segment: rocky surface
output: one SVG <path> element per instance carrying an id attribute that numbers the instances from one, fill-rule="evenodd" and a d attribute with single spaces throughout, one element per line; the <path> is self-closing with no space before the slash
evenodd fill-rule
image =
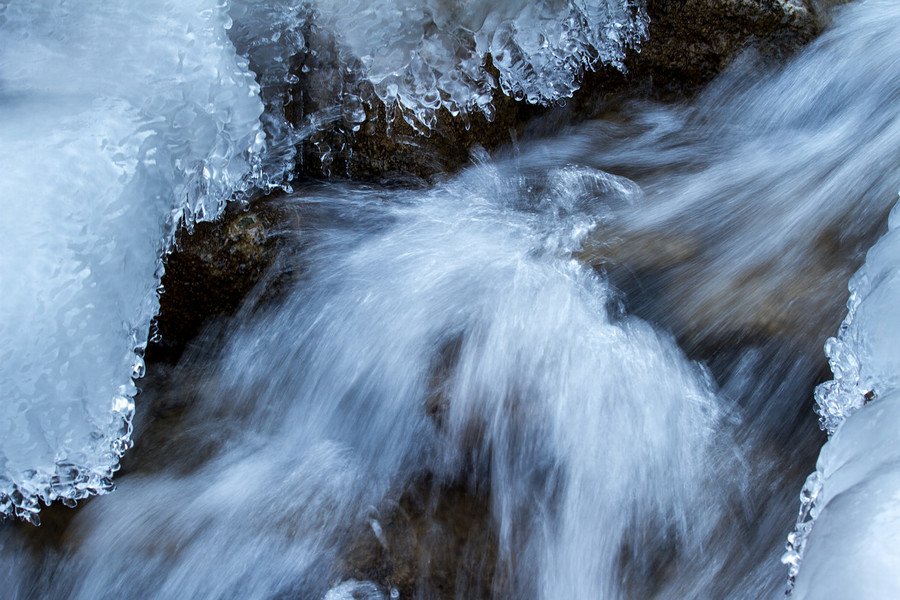
<path id="1" fill-rule="evenodd" d="M 294 278 L 291 266 L 277 262 L 286 249 L 300 247 L 300 216 L 298 208 L 277 195 L 257 198 L 248 206 L 232 203 L 222 218 L 214 222 L 203 222 L 195 225 L 193 233 L 179 232 L 174 251 L 166 257 L 160 297 L 160 311 L 154 324 L 157 339 L 147 349 L 147 361 L 176 362 L 186 344 L 195 338 L 205 324 L 215 317 L 230 315 L 237 309 L 254 286 L 267 274 L 271 279 L 262 294 L 270 296 L 276 294 Z"/>
<path id="2" fill-rule="evenodd" d="M 802 0 L 648 0 L 648 12 L 651 18 L 649 35 L 640 52 L 632 54 L 627 61 L 631 81 L 639 82 L 656 95 L 669 96 L 691 92 L 708 82 L 741 52 L 750 47 L 755 47 L 765 56 L 773 58 L 784 57 L 811 40 L 821 30 L 822 18 L 809 2 Z"/>

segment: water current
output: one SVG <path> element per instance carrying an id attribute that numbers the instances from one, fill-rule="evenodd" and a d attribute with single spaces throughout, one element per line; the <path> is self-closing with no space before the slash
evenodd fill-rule
<path id="1" fill-rule="evenodd" d="M 821 347 L 843 319 L 848 282 L 881 232 L 898 193 L 900 7 L 890 2 L 862 2 L 835 10 L 833 25 L 788 63 L 773 67 L 748 52 L 689 104 L 623 103 L 603 118 L 560 130 L 551 112 L 508 148 L 473 154 L 470 167 L 425 186 L 295 182 L 281 200 L 302 215 L 298 248 L 279 263 L 299 276 L 275 301 L 258 289 L 234 318 L 210 325 L 176 366 L 151 365 L 135 400 L 134 449 L 115 478 L 117 490 L 50 516 L 40 530 L 11 520 L 0 525 L 0 569 L 5 597 L 16 598 L 586 598 L 775 598 L 784 595 L 788 572 L 780 560 L 799 507 L 798 494 L 824 440 L 813 411 L 813 388 L 829 375 Z M 13 201 L 1 230 L 0 272 L 17 291 L 3 296 L 3 385 L 4 403 L 50 404 L 62 394 L 58 415 L 29 409 L 2 412 L 3 453 L 3 512 L 35 521 L 39 500 L 74 500 L 108 490 L 131 431 L 130 389 L 121 388 L 145 344 L 158 264 L 176 225 L 214 217 L 231 196 L 283 180 L 297 133 L 262 107 L 281 92 L 283 68 L 249 79 L 249 64 L 284 61 L 303 40 L 288 3 L 234 3 L 229 14 L 220 5 L 140 3 L 145 15 L 168 9 L 162 27 L 142 26 L 153 54 L 128 56 L 111 76 L 88 77 L 123 40 L 131 12 L 80 21 L 21 36 L 22 24 L 35 22 L 23 3 L 0 2 L 0 33 L 18 33 L 0 55 L 0 155 L 15 175 L 2 175 L 4 195 Z M 564 23 L 577 59 L 557 65 L 553 47 L 529 55 L 524 38 L 514 46 L 532 61 L 524 79 L 514 69 L 438 83 L 417 58 L 474 38 L 462 62 L 478 62 L 532 15 L 526 3 L 507 3 L 499 13 L 448 14 L 421 40 L 398 25 L 384 35 L 416 49 L 404 66 L 440 90 L 440 105 L 457 112 L 481 110 L 480 88 L 491 85 L 532 100 L 571 93 L 572 75 L 590 59 L 612 63 L 643 34 L 642 13 L 631 4 L 547 3 L 538 21 Z M 362 36 L 347 47 L 381 99 L 408 107 L 407 118 L 427 127 L 435 102 L 376 74 L 392 57 L 369 55 Z M 72 46 L 81 80 L 40 103 L 35 99 L 62 73 L 46 72 Z M 320 22 L 351 30 L 367 19 L 322 2 Z M 61 257 L 74 265 L 70 275 L 39 276 Z M 440 11 L 429 2 L 396 4 L 402 14 Z M 44 240 L 29 257 L 15 251 L 33 236 Z M 541 88 L 538 64 L 560 80 Z M 62 103 L 71 116 L 62 126 L 51 124 Z M 117 339 L 108 356 L 90 348 Z M 58 308 L 32 311 L 34 297 Z M 87 333 L 69 342 L 73 321 Z"/>

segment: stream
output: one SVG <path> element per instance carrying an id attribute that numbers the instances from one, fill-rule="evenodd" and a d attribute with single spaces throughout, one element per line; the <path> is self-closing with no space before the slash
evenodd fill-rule
<path id="1" fill-rule="evenodd" d="M 134 363 L 157 307 L 158 256 L 170 248 L 177 223 L 215 216 L 229 197 L 278 188 L 291 159 L 291 130 L 264 111 L 259 87 L 220 26 L 231 19 L 218 8 L 186 29 L 208 57 L 173 33 L 147 42 L 159 55 L 133 52 L 113 74 L 86 76 L 135 30 L 125 9 L 69 23 L 61 39 L 50 7 L 46 37 L 23 35 L 0 54 L 0 160 L 16 167 L 1 189 L 23 221 L 0 227 L 0 273 L 14 283 L 1 313 L 34 315 L 20 320 L 3 317 L 3 397 L 48 408 L 2 412 L 4 513 L 45 522 L 40 528 L 12 519 L 0 523 L 0 596 L 11 598 L 461 599 L 466 598 L 720 598 L 753 600 L 784 597 L 789 575 L 780 558 L 797 517 L 800 490 L 825 440 L 814 411 L 814 386 L 831 377 L 822 348 L 845 316 L 848 281 L 882 233 L 899 188 L 900 4 L 865 0 L 836 10 L 827 31 L 783 65 L 772 65 L 747 52 L 690 103 L 621 102 L 602 119 L 563 126 L 550 111 L 508 147 L 473 153 L 470 166 L 425 185 L 295 181 L 277 200 L 298 213 L 300 226 L 277 234 L 298 239 L 277 267 L 294 274 L 292 285 L 273 295 L 265 291 L 278 272 L 268 273 L 233 318 L 212 322 L 175 365 Z M 78 80 L 38 102 L 32 97 L 64 74 L 44 71 L 71 44 Z M 388 101 L 406 102 L 427 126 L 434 107 L 386 83 L 376 91 Z M 0 34 L 34 18 L 22 3 L 0 1 Z M 167 32 L 209 3 L 192 0 L 159 20 Z M 200 91 L 217 101 L 215 110 L 187 114 L 181 102 Z M 52 264 L 72 262 L 76 292 L 65 289 Z M 504 72 L 510 93 L 550 93 Z M 457 110 L 478 111 L 482 101 L 447 90 Z M 358 26 L 343 12 L 333 18 L 340 27 Z M 79 508 L 40 507 L 48 497 Z M 30 238 L 41 239 L 37 252 L 21 255 Z M 60 104 L 74 115 L 54 125 Z M 238 22 L 239 35 L 263 35 Z M 547 60 L 546 72 L 572 67 Z M 142 93 L 156 99 L 133 109 Z M 158 2 L 138 2 L 151 15 Z M 110 350 L 91 353 L 105 339 Z"/>

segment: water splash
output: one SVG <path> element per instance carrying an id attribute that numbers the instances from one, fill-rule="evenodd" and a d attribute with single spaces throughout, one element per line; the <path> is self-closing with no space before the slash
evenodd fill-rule
<path id="1" fill-rule="evenodd" d="M 477 166 L 452 182 L 426 192 L 380 191 L 357 188 L 305 191 L 303 205 L 333 214 L 303 257 L 307 279 L 282 305 L 260 313 L 230 333 L 212 370 L 208 367 L 186 420 L 194 440 L 221 440 L 212 446 L 188 445 L 179 455 L 190 464 L 189 477 L 137 476 L 102 504 L 84 506 L 78 517 L 110 526 L 86 525 L 76 546 L 47 585 L 48 595 L 65 592 L 74 598 L 107 598 L 154 581 L 154 598 L 185 592 L 200 598 L 232 596 L 263 598 L 302 591 L 311 596 L 386 595 L 367 582 L 333 587 L 352 531 L 428 475 L 439 486 L 471 477 L 471 485 L 489 494 L 502 550 L 498 566 L 513 596 L 622 595 L 620 556 L 625 552 L 653 553 L 671 542 L 686 554 L 699 551 L 728 502 L 718 493 L 717 475 L 704 467 L 713 458 L 730 465 L 728 436 L 722 436 L 723 411 L 705 370 L 685 358 L 671 338 L 620 312 L 614 293 L 595 272 L 571 258 L 572 250 L 607 208 L 629 202 L 633 188 L 622 179 L 592 169 L 559 167 L 537 189 L 509 163 Z M 525 555 L 537 561 L 524 568 L 514 567 Z M 240 539 L 240 553 L 221 542 Z M 172 543 L 178 560 L 167 557 Z"/>

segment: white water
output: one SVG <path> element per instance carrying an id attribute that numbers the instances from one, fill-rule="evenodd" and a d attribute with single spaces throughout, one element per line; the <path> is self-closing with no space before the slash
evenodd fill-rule
<path id="1" fill-rule="evenodd" d="M 173 374 L 171 392 L 186 409 L 167 443 L 150 451 L 114 494 L 82 506 L 59 544 L 33 550 L 31 538 L 9 525 L 0 530 L 0 575 L 14 598 L 154 598 L 395 597 L 445 597 L 433 579 L 356 581 L 345 561 L 366 535 L 395 550 L 383 533 L 396 525 L 403 495 L 417 489 L 438 498 L 451 485 L 485 501 L 497 555 L 490 565 L 474 546 L 460 564 L 491 569 L 495 597 L 586 598 L 765 598 L 782 594 L 786 575 L 777 558 L 796 511 L 797 469 L 805 469 L 803 410 L 818 366 L 808 356 L 835 324 L 817 310 L 841 304 L 837 295 L 854 267 L 850 255 L 874 237 L 896 195 L 898 126 L 895 115 L 900 59 L 892 41 L 900 13 L 892 3 L 863 3 L 839 12 L 834 28 L 778 74 L 736 66 L 691 107 L 631 106 L 618 122 L 596 122 L 548 139 L 530 140 L 423 192 L 333 185 L 301 188 L 292 199 L 305 214 L 309 248 L 295 259 L 304 277 L 279 305 L 256 313 L 249 306 L 222 338 L 206 337 Z M 25 36 L 2 50 L 2 96 L 5 160 L 16 160 L 18 210 L 36 223 L 10 232 L 6 239 L 60 243 L 46 252 L 39 245 L 26 258 L 56 264 L 66 253 L 102 272 L 111 248 L 143 261 L 142 276 L 101 279 L 105 292 L 84 300 L 72 276 L 46 284 L 73 290 L 73 307 L 103 315 L 98 333 L 78 339 L 92 349 L 123 340 L 112 364 L 131 363 L 129 328 L 144 332 L 153 307 L 154 265 L 169 233 L 169 215 L 197 197 L 210 201 L 209 216 L 258 164 L 246 155 L 265 126 L 274 149 L 265 168 L 276 171 L 293 157 L 284 140 L 295 135 L 274 117 L 264 117 L 244 63 L 224 39 L 225 11 L 209 11 L 212 54 L 225 78 L 163 78 L 160 93 L 213 88 L 223 92 L 219 126 L 174 128 L 179 111 L 157 115 L 144 72 L 127 62 L 112 80 L 87 78 L 70 99 L 78 120 L 60 148 L 34 131 L 43 108 L 13 103 L 15 93 L 39 96 L 32 69 L 10 76 L 13 52 L 41 57 Z M 826 480 L 842 461 L 861 473 L 843 487 L 832 479 L 831 498 L 847 486 L 881 486 L 881 497 L 856 493 L 857 505 L 819 517 L 794 594 L 822 598 L 822 585 L 854 597 L 856 568 L 873 569 L 866 597 L 887 597 L 897 583 L 871 526 L 890 511 L 893 471 L 840 447 L 838 432 L 819 466 Z M 882 408 L 871 427 L 886 433 L 894 362 L 890 336 L 869 337 L 886 318 L 876 310 L 853 320 Z M 103 130 L 107 118 L 121 139 L 138 130 L 155 143 L 135 148 L 118 188 L 101 187 L 116 163 L 83 134 Z M 236 43 L 255 59 L 290 56 L 288 44 L 252 37 L 266 9 L 236 4 Z M 161 168 L 145 154 L 170 149 L 167 143 L 230 174 L 195 186 L 195 171 Z M 162 31 L 142 23 L 153 73 L 168 73 L 170 45 L 153 46 Z M 73 189 L 88 208 L 61 222 L 45 214 L 68 207 L 50 202 Z M 72 30 L 90 49 L 129 44 L 86 26 Z M 629 293 L 573 258 L 588 248 Z M 688 359 L 669 329 L 691 349 L 718 342 L 708 366 Z M 100 372 L 103 386 L 120 385 L 125 375 L 80 367 L 64 388 Z M 110 280 L 136 282 L 132 298 L 96 309 L 98 301 L 122 292 Z M 3 247 L 3 278 L 17 276 L 26 260 Z M 28 295 L 17 295 L 8 315 L 41 315 Z M 129 223 L 84 236 L 106 213 Z M 0 31 L 21 31 L 10 3 L 2 14 Z M 93 167 L 72 184 L 71 155 Z M 99 470 L 106 477 L 119 458 L 103 448 Z M 99 197 L 129 209 L 111 213 L 89 202 Z M 275 68 L 263 96 L 283 94 Z M 105 417 L 112 392 L 98 394 L 95 412 Z M 54 469 L 54 445 L 33 455 Z M 24 160 L 26 143 L 37 144 L 42 162 Z M 55 31 L 39 48 L 72 42 Z M 84 260 L 76 244 L 100 239 L 109 245 L 92 245 Z M 186 57 L 211 46 L 187 42 Z M 468 598 L 461 570 L 455 594 Z M 897 263 L 877 253 L 878 270 Z M 93 71 L 72 58 L 67 70 Z M 23 332 L 14 338 L 25 349 L 32 339 Z M 125 320 L 126 336 L 107 334 Z M 117 240 L 137 235 L 146 247 Z M 3 317 L 6 328 L 29 322 Z M 19 502 L 26 518 L 37 505 Z M 58 436 L 72 427 L 60 418 Z"/>

